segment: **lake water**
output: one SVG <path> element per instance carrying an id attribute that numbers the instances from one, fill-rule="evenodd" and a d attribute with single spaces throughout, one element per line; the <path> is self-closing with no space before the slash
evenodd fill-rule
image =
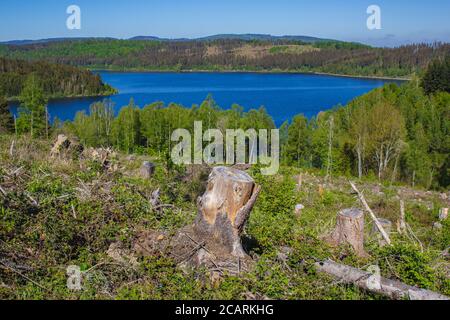
<path id="1" fill-rule="evenodd" d="M 294 115 L 301 114 L 310 117 L 339 104 L 345 104 L 354 98 L 392 81 L 373 79 L 364 79 L 303 74 L 270 74 L 248 73 L 156 73 L 134 72 L 98 72 L 104 81 L 119 90 L 119 94 L 110 97 L 115 104 L 116 112 L 133 98 L 138 106 L 143 107 L 156 101 L 162 101 L 168 104 L 172 102 L 189 107 L 194 104 L 199 104 L 210 94 L 221 108 L 228 109 L 234 103 L 241 105 L 247 110 L 264 106 L 272 117 L 278 126 L 286 120 L 292 119 Z M 79 110 L 89 110 L 89 106 L 94 102 L 103 100 L 104 96 L 99 98 L 81 98 L 54 100 L 50 101 L 48 107 L 51 118 L 57 117 L 62 120 L 72 120 Z M 17 105 L 12 105 L 13 112 L 17 113 Z"/>

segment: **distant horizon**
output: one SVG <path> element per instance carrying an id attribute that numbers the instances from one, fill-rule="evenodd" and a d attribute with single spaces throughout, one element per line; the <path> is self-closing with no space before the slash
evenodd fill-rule
<path id="1" fill-rule="evenodd" d="M 438 0 L 427 2 L 416 0 L 399 0 L 395 1 L 381 0 L 350 0 L 343 2 L 325 0 L 315 3 L 303 0 L 294 1 L 286 0 L 273 1 L 267 0 L 249 0 L 245 1 L 231 0 L 225 2 L 201 0 L 182 1 L 178 0 L 154 0 L 111 1 L 103 0 L 42 0 L 38 2 L 29 0 L 7 1 L 0 2 L 0 42 L 62 38 L 107 38 L 128 39 L 135 36 L 154 36 L 177 39 L 184 38 L 192 39 L 219 34 L 269 34 L 277 36 L 288 35 L 302 35 L 351 42 L 357 42 L 378 47 L 390 47 L 416 43 L 450 42 L 450 21 L 447 16 L 450 11 L 450 1 Z M 73 4 L 81 9 L 81 29 L 71 30 L 67 28 L 66 21 L 69 16 L 67 9 Z M 377 5 L 381 11 L 381 25 L 379 29 L 369 30 L 366 23 L 370 15 L 366 12 L 371 5 Z"/>
<path id="2" fill-rule="evenodd" d="M 34 43 L 42 42 L 42 43 L 55 41 L 54 42 L 66 40 L 106 39 L 121 40 L 140 40 L 136 38 L 149 38 L 147 39 L 154 38 L 156 42 L 157 40 L 165 41 L 196 41 L 219 36 L 230 36 L 231 39 L 234 36 L 264 36 L 278 38 L 304 37 L 316 39 L 320 41 L 328 41 L 351 42 L 358 43 L 375 47 L 398 47 L 406 45 L 423 44 L 432 44 L 437 42 L 446 43 L 450 43 L 450 41 L 434 39 L 434 40 L 405 43 L 394 45 L 376 45 L 359 41 L 336 39 L 328 37 L 324 38 L 312 35 L 298 34 L 299 35 L 291 34 L 280 34 L 282 35 L 259 33 L 221 33 L 219 34 L 208 34 L 198 37 L 186 37 L 182 38 L 174 37 L 164 37 L 156 35 L 150 35 L 138 34 L 134 36 L 124 38 L 107 36 L 83 36 L 79 37 L 75 36 L 48 37 L 38 38 L 10 39 L 5 41 L 1 40 L 0 44 L 7 45 L 18 45 L 21 43 L 27 44 L 27 42 Z"/>

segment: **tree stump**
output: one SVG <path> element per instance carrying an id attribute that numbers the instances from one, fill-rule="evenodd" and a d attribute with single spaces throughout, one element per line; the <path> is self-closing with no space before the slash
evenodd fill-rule
<path id="1" fill-rule="evenodd" d="M 195 232 L 202 238 L 206 240 L 212 239 L 225 247 L 228 252 L 237 257 L 245 257 L 246 255 L 242 247 L 241 240 L 241 235 L 261 189 L 247 173 L 233 168 L 223 167 L 215 167 L 209 176 L 207 189 L 203 196 L 198 198 L 198 215 L 194 225 Z"/>
<path id="2" fill-rule="evenodd" d="M 442 221 L 446 220 L 448 216 L 448 210 L 449 212 L 448 208 L 441 208 L 439 212 L 439 220 Z"/>
<path id="3" fill-rule="evenodd" d="M 303 183 L 303 174 L 299 174 L 297 177 L 297 183 L 296 188 L 297 186 L 297 191 L 301 191 Z"/>
<path id="4" fill-rule="evenodd" d="M 350 244 L 353 248 L 358 256 L 363 257 L 368 256 L 364 249 L 364 215 L 363 211 L 355 208 L 341 210 L 337 217 L 336 227 L 327 240 L 330 244 L 334 246 L 338 246 L 342 244 Z"/>
<path id="5" fill-rule="evenodd" d="M 140 169 L 140 174 L 143 179 L 150 179 L 154 173 L 155 171 L 155 164 L 152 163 L 147 161 L 144 161 Z"/>
<path id="6" fill-rule="evenodd" d="M 83 153 L 84 148 L 79 142 L 64 135 L 60 134 L 55 142 L 52 147 L 50 154 L 51 158 L 55 159 L 58 158 L 61 160 L 65 159 L 66 160 L 74 160 L 78 158 Z"/>
<path id="7" fill-rule="evenodd" d="M 301 204 L 297 204 L 295 207 L 295 216 L 298 218 L 302 217 L 301 216 L 301 212 L 302 214 L 303 209 L 305 209 L 305 206 Z"/>

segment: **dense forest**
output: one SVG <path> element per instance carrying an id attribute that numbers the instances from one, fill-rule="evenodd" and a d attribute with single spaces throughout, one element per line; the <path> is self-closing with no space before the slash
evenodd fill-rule
<path id="1" fill-rule="evenodd" d="M 428 80 L 435 84 L 435 78 L 442 79 L 448 70 L 448 59 L 441 63 L 437 62 L 439 74 L 434 74 L 435 67 L 430 67 L 422 83 L 417 79 L 401 86 L 391 84 L 357 98 L 345 106 L 339 106 L 330 111 L 324 112 L 311 119 L 298 115 L 290 122 L 284 123 L 280 129 L 282 156 L 282 162 L 286 165 L 301 167 L 323 169 L 330 175 L 352 175 L 361 178 L 365 176 L 392 182 L 401 181 L 411 185 L 419 185 L 429 188 L 447 188 L 450 184 L 449 168 L 450 162 L 450 92 L 437 87 L 431 90 Z M 190 108 L 174 104 L 165 107 L 162 103 L 154 103 L 141 109 L 134 105 L 133 101 L 115 117 L 111 103 L 107 101 L 92 105 L 90 114 L 78 113 L 73 122 L 64 124 L 64 129 L 79 137 L 84 144 L 95 146 L 111 145 L 125 152 L 146 152 L 162 154 L 169 152 L 170 144 L 170 135 L 174 128 L 184 128 L 193 132 L 194 120 L 203 121 L 204 131 L 210 128 L 229 129 L 271 129 L 276 128 L 273 121 L 263 108 L 244 112 L 242 106 L 234 105 L 228 110 L 222 109 L 209 97 L 201 105 Z M 429 88 L 430 94 L 425 94 L 421 85 Z"/>
<path id="2" fill-rule="evenodd" d="M 85 40 L 39 43 L 23 45 L 0 45 L 0 56 L 31 60 L 46 60 L 52 62 L 94 68 L 125 70 L 164 70 L 179 71 L 200 70 L 280 71 L 319 72 L 361 76 L 408 77 L 425 69 L 431 60 L 441 58 L 450 53 L 450 45 L 443 43 L 407 45 L 396 48 L 374 48 L 359 44 L 333 41 L 325 41 L 309 43 L 283 40 L 273 41 L 255 40 L 251 41 L 224 39 L 205 41 L 171 41 L 92 39 Z"/>
<path id="3" fill-rule="evenodd" d="M 108 85 L 103 83 L 100 77 L 90 71 L 71 66 L 50 63 L 42 61 L 30 62 L 23 60 L 0 58 L 0 94 L 6 95 L 9 98 L 17 98 L 23 90 L 27 78 L 33 75 L 40 79 L 40 83 L 44 93 L 48 98 L 59 97 L 84 96 L 93 96 L 114 94 L 115 90 Z"/>
<path id="4" fill-rule="evenodd" d="M 421 185 L 427 188 L 445 188 L 449 186 L 450 142 L 448 138 L 450 133 L 449 115 L 450 94 L 440 93 L 428 98 L 413 82 L 401 87 L 390 85 L 372 92 L 353 101 L 347 106 L 339 107 L 332 111 L 325 112 L 309 120 L 302 115 L 296 116 L 291 123 L 286 123 L 281 126 L 282 152 L 282 161 L 286 165 L 327 170 L 332 175 L 372 176 L 377 179 L 391 181 L 402 181 L 411 185 Z M 205 131 L 210 128 L 233 129 L 270 129 L 275 128 L 273 121 L 263 108 L 244 112 L 242 107 L 235 105 L 229 110 L 221 110 L 210 98 L 200 105 L 189 108 L 174 104 L 165 106 L 160 103 L 155 103 L 140 109 L 131 101 L 129 105 L 121 110 L 115 119 L 111 104 L 107 102 L 94 104 L 89 115 L 80 112 L 73 122 L 64 124 L 65 129 L 79 137 L 84 144 L 95 146 L 111 145 L 125 152 L 148 152 L 161 155 L 169 152 L 171 131 L 175 128 L 184 128 L 193 132 L 193 120 L 203 121 Z"/>
<path id="5" fill-rule="evenodd" d="M 417 78 L 401 86 L 390 84 L 355 99 L 346 106 L 340 106 L 309 119 L 300 114 L 280 127 L 281 160 L 284 165 L 325 170 L 328 175 L 352 175 L 360 178 L 367 177 L 390 182 L 402 181 L 411 185 L 419 185 L 433 189 L 446 188 L 450 185 L 449 167 L 450 163 L 450 94 L 448 86 L 450 79 L 450 57 L 432 63 L 422 79 Z M 209 97 L 200 105 L 195 105 L 190 108 L 175 104 L 166 106 L 159 102 L 140 108 L 131 100 L 129 105 L 122 108 L 116 117 L 112 103 L 108 100 L 93 104 L 89 113 L 79 112 L 73 122 L 55 123 L 53 130 L 62 130 L 78 137 L 85 145 L 97 147 L 102 146 L 112 146 L 128 153 L 146 153 L 170 156 L 171 134 L 174 129 L 183 128 L 193 132 L 194 121 L 203 121 L 203 130 L 218 128 L 224 132 L 228 129 L 275 129 L 274 122 L 263 107 L 245 112 L 243 106 L 233 105 L 229 110 L 222 109 Z M 48 100 L 41 79 L 33 74 L 26 81 L 19 98 L 22 107 L 14 129 L 18 134 L 30 132 L 32 136 L 49 135 L 50 126 L 45 109 Z M 3 132 L 12 127 L 11 118 L 6 107 L 1 107 Z"/>

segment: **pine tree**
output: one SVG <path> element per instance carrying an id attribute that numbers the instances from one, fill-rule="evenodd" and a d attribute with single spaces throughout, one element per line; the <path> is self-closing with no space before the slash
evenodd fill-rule
<path id="1" fill-rule="evenodd" d="M 431 63 L 423 78 L 422 86 L 427 96 L 436 92 L 445 92 L 450 93 L 450 56 L 447 56 L 443 61 L 437 60 Z"/>
<path id="2" fill-rule="evenodd" d="M 14 122 L 13 117 L 9 109 L 8 103 L 5 97 L 1 96 L 0 97 L 0 133 L 11 132 L 14 130 Z"/>

